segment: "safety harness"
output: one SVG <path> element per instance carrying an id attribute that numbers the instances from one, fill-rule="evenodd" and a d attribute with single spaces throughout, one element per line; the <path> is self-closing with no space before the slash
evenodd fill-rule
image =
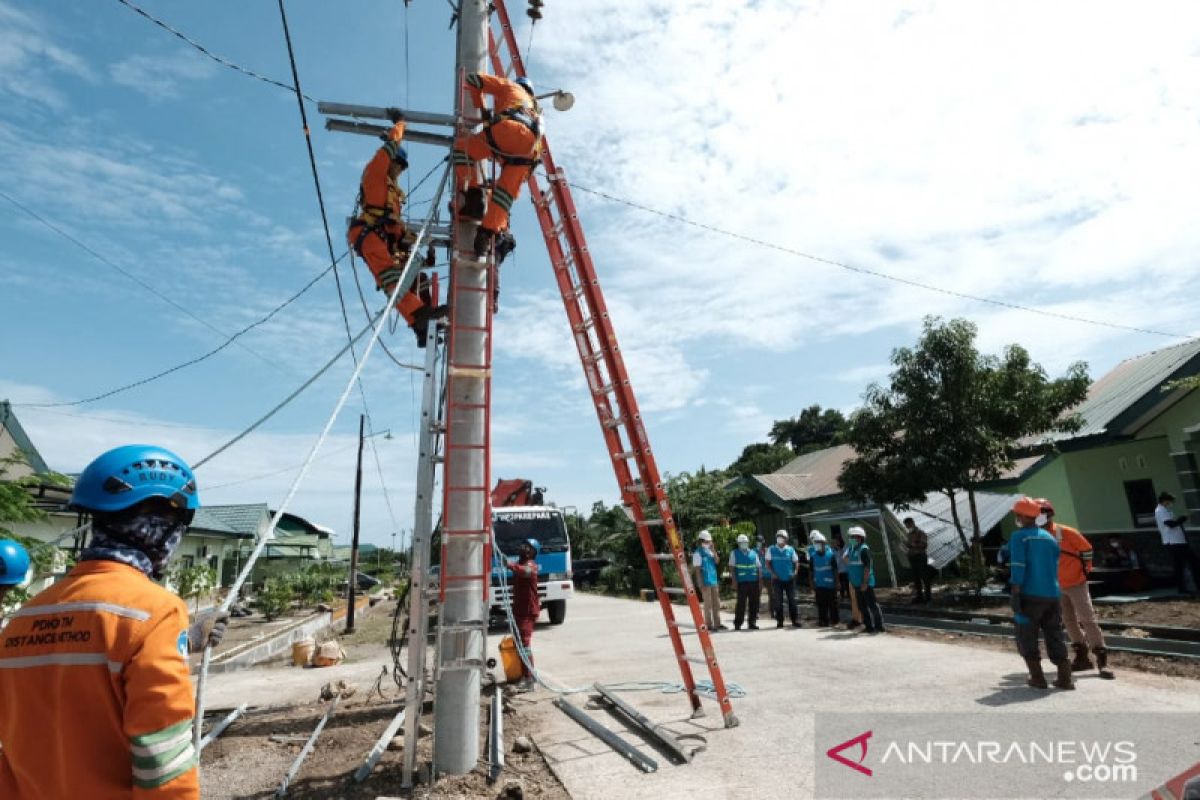
<path id="1" fill-rule="evenodd" d="M 496 121 L 485 126 L 483 132 L 489 146 L 499 159 L 506 165 L 535 167 L 540 161 L 539 155 L 541 147 L 542 125 L 540 117 L 523 107 L 518 106 L 507 109 L 498 113 Z M 493 137 L 492 128 L 506 120 L 518 122 L 523 125 L 535 136 L 536 141 L 534 157 L 520 156 L 504 152 Z"/>
<path id="2" fill-rule="evenodd" d="M 362 245 L 368 235 L 374 233 L 380 236 L 390 250 L 395 249 L 400 238 L 386 230 L 387 225 L 392 223 L 401 224 L 400 220 L 395 219 L 390 216 L 392 205 L 391 201 L 394 195 L 398 205 L 402 206 L 405 199 L 405 192 L 393 183 L 388 187 L 389 201 L 388 207 L 368 206 L 363 203 L 363 193 L 361 184 L 356 202 L 356 214 L 351 226 L 361 226 L 359 233 L 354 242 L 354 249 L 361 256 Z"/>

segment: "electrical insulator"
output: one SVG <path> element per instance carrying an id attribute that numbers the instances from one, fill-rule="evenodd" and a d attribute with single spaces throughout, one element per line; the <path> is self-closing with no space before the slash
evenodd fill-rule
<path id="1" fill-rule="evenodd" d="M 541 10 L 544 5 L 544 0 L 529 0 L 529 7 L 527 10 L 527 15 L 535 22 L 543 18 L 543 15 Z"/>

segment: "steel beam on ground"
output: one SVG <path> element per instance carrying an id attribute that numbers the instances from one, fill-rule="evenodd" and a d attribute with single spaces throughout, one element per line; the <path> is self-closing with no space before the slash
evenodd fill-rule
<path id="1" fill-rule="evenodd" d="M 289 785 L 314 747 L 316 742 L 328 721 L 336 709 L 340 700 L 340 695 L 335 695 L 329 707 L 313 732 L 302 750 L 282 780 L 280 786 L 276 789 L 275 796 L 280 799 L 285 796 Z"/>
<path id="2" fill-rule="evenodd" d="M 556 698 L 552 703 L 587 730 L 628 760 L 636 767 L 644 772 L 649 773 L 657 771 L 657 762 L 642 753 L 621 737 L 594 720 L 582 710 L 561 698 Z"/>
<path id="3" fill-rule="evenodd" d="M 217 738 L 235 721 L 245 712 L 248 704 L 243 703 L 216 724 L 202 739 L 200 743 L 200 752 Z"/>
<path id="4" fill-rule="evenodd" d="M 691 755 L 684 749 L 670 732 L 653 722 L 639 711 L 599 683 L 595 683 L 594 688 L 598 694 L 600 702 L 609 706 L 645 735 L 658 742 L 676 764 L 685 764 L 691 762 Z"/>

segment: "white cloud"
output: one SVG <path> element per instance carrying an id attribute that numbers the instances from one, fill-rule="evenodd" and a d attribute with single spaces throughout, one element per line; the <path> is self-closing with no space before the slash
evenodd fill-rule
<path id="1" fill-rule="evenodd" d="M 190 51 L 181 50 L 167 55 L 131 55 L 109 66 L 109 71 L 114 83 L 136 90 L 153 100 L 171 99 L 179 96 L 181 91 L 180 84 L 189 81 L 204 80 L 214 75 L 217 69 L 215 64 Z"/>
<path id="2" fill-rule="evenodd" d="M 54 82 L 55 75 L 66 75 L 89 82 L 93 79 L 83 59 L 68 49 L 56 43 L 48 33 L 43 22 L 36 14 L 21 10 L 6 2 L 0 2 L 0 94 L 59 111 L 65 108 L 68 99 Z"/>
<path id="3" fill-rule="evenodd" d="M 579 100 L 572 112 L 551 117 L 551 141 L 572 179 L 656 208 L 797 250 L 945 289 L 1102 320 L 1174 319 L 1185 333 L 1200 229 L 1189 221 L 1200 204 L 1200 185 L 1184 176 L 1200 173 L 1200 52 L 1194 32 L 1200 8 L 1188 3 L 1157 4 L 1132 18 L 1120 3 L 825 4 L 814 6 L 771 0 L 739 6 L 698 2 L 578 0 L 567 14 L 548 14 L 538 37 L 535 77 L 571 88 Z M 1044 331 L 1062 332 L 1056 354 L 1070 358 L 1108 346 L 1129 346 L 1131 337 L 1099 327 L 1056 321 L 881 280 L 686 226 L 576 193 L 624 348 L 675 348 L 674 375 L 655 372 L 655 382 L 688 385 L 697 348 L 786 350 L 832 345 L 849 335 L 898 324 L 912 330 L 926 314 L 971 317 L 1006 342 L 1032 343 Z M 1139 290 L 1152 278 L 1158 298 Z"/>

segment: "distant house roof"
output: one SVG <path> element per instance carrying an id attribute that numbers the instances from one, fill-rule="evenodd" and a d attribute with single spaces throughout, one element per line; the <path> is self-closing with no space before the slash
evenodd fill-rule
<path id="1" fill-rule="evenodd" d="M 240 537 L 251 537 L 256 534 L 237 530 L 226 523 L 218 514 L 214 514 L 212 509 L 222 507 L 202 507 L 198 509 L 189 529 L 220 533 Z"/>
<path id="2" fill-rule="evenodd" d="M 38 451 L 17 419 L 9 401 L 0 401 L 0 430 L 7 433 L 15 445 L 24 455 L 33 473 L 47 473 L 51 470 Z M 7 454 L 0 452 L 0 457 Z"/>
<path id="3" fill-rule="evenodd" d="M 930 495 L 925 503 L 911 505 L 903 511 L 890 504 L 886 508 L 895 520 L 892 530 L 902 536 L 906 535 L 899 521 L 906 517 L 912 517 L 916 525 L 928 535 L 928 558 L 934 568 L 941 569 L 954 560 L 963 550 L 961 540 L 954 525 L 949 499 L 941 493 Z M 1013 495 L 976 491 L 975 497 L 981 532 L 985 534 L 1009 513 L 1013 500 Z M 955 505 L 967 539 L 972 537 L 969 501 L 965 492 L 957 492 Z"/>
<path id="4" fill-rule="evenodd" d="M 204 518 L 208 523 L 221 525 L 235 533 L 254 537 L 258 535 L 269 516 L 268 505 L 264 503 L 256 504 L 214 505 L 203 506 L 197 513 L 197 517 L 204 512 Z"/>
<path id="5" fill-rule="evenodd" d="M 839 445 L 834 447 L 816 451 L 799 456 L 772 473 L 764 475 L 753 475 L 751 479 L 782 503 L 793 503 L 841 493 L 837 480 L 844 463 L 855 456 L 854 449 L 847 445 Z"/>
<path id="6" fill-rule="evenodd" d="M 1179 377 L 1200 373 L 1200 340 L 1193 339 L 1182 344 L 1142 354 L 1122 361 L 1090 386 L 1085 400 L 1075 410 L 1084 420 L 1084 427 L 1078 432 L 1054 437 L 1060 439 L 1075 439 L 1104 434 L 1118 434 L 1124 426 L 1161 406 L 1169 406 L 1180 398 L 1157 390 L 1163 383 Z"/>

